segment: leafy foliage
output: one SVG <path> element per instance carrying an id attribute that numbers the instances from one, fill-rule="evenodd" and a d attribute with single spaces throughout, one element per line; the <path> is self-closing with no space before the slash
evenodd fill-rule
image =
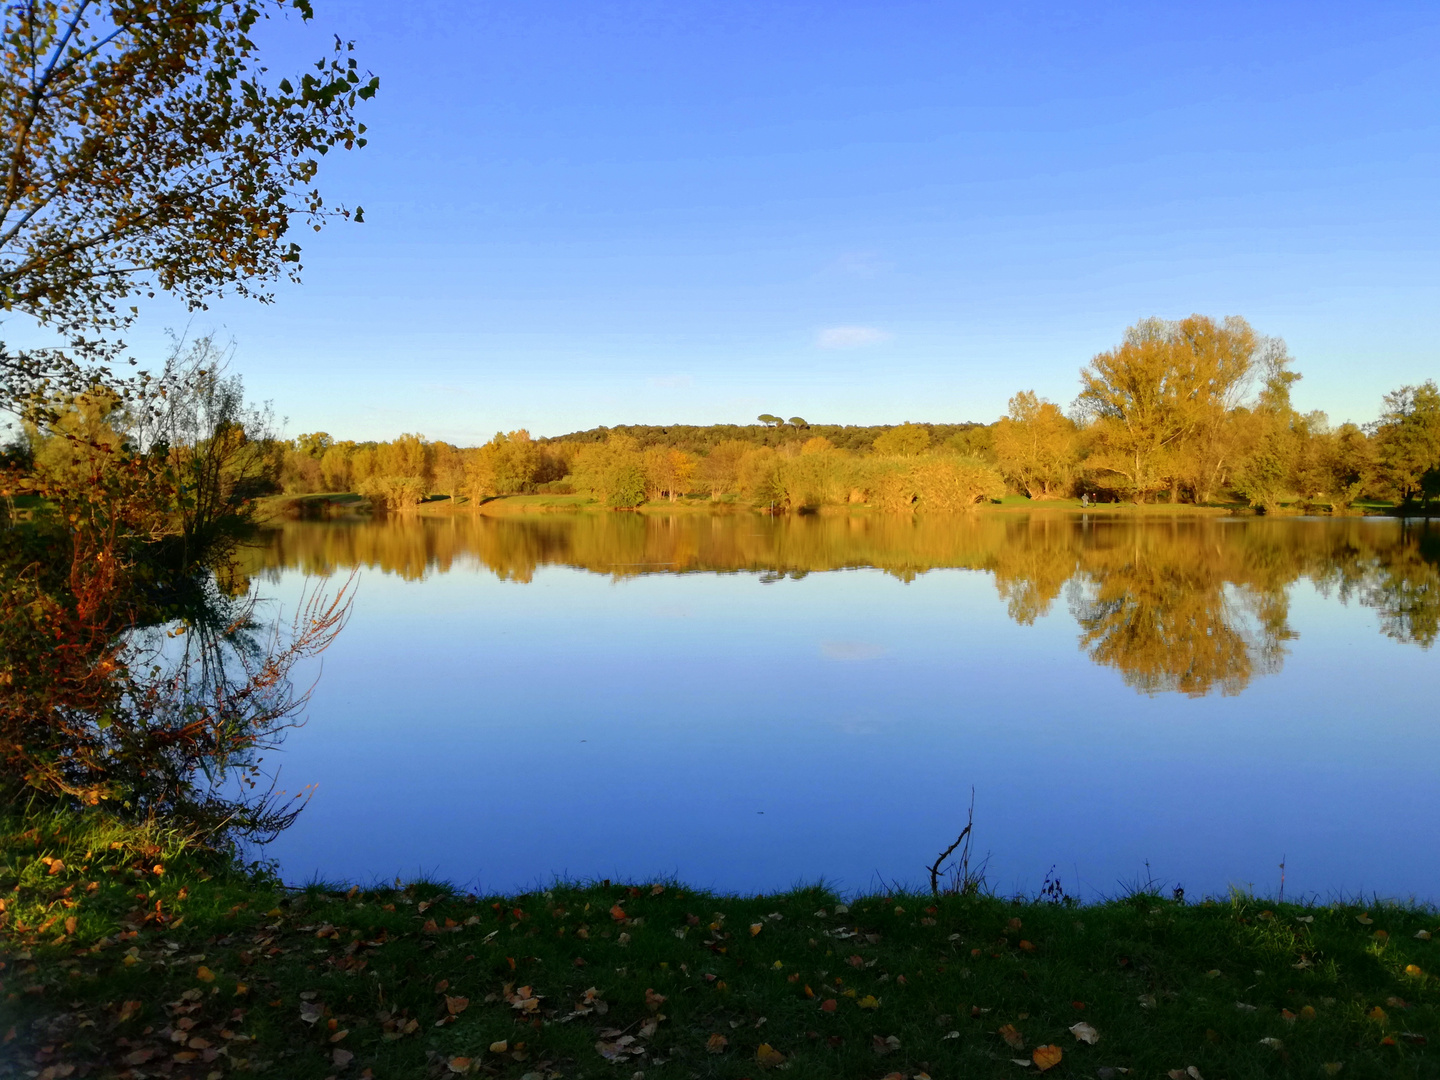
<path id="1" fill-rule="evenodd" d="M 362 211 L 329 206 L 314 185 L 319 158 L 332 148 L 364 146 L 365 127 L 353 115 L 358 103 L 376 93 L 379 79 L 362 72 L 347 42 L 298 78 L 267 82 L 254 35 L 261 20 L 291 12 L 310 19 L 309 0 L 239 0 L 212 3 L 195 0 L 36 0 L 5 6 L 0 103 L 0 162 L 6 178 L 0 192 L 0 309 L 22 311 L 69 334 L 120 329 L 133 317 L 122 305 L 132 294 L 160 289 L 182 297 L 194 307 L 227 288 L 262 299 L 282 271 L 299 275 L 300 247 L 290 234 L 296 216 L 316 229 L 333 214 L 361 219 Z M 7 360 L 7 377 L 39 374 L 34 354 Z"/>

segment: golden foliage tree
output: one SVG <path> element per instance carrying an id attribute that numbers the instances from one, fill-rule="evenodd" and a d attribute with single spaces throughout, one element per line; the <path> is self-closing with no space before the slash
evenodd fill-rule
<path id="1" fill-rule="evenodd" d="M 1054 404 L 1039 398 L 1033 391 L 1022 391 L 1010 399 L 1008 415 L 997 423 L 994 430 L 994 451 L 1001 471 L 1006 479 L 1034 499 L 1049 499 L 1059 496 L 1072 481 L 1078 458 L 1078 434 L 1075 424 Z"/>

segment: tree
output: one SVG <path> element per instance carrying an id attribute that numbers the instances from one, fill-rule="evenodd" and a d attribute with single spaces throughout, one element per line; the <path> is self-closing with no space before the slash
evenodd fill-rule
<path id="1" fill-rule="evenodd" d="M 336 42 L 335 51 L 297 78 L 269 82 L 253 35 L 260 21 L 289 12 L 311 19 L 310 0 L 31 0 L 5 6 L 0 73 L 0 310 L 22 312 L 71 339 L 75 352 L 53 349 L 12 354 L 0 349 L 0 367 L 6 407 L 19 408 L 38 391 L 83 388 L 94 376 L 80 361 L 113 359 L 124 346 L 113 335 L 135 318 L 131 297 L 169 291 L 195 308 L 228 289 L 266 302 L 281 272 L 298 281 L 301 251 L 290 230 L 296 219 L 317 229 L 335 215 L 361 221 L 364 211 L 330 206 L 314 186 L 320 157 L 333 148 L 363 147 L 365 127 L 354 119 L 356 105 L 376 93 L 378 79 L 360 71 L 351 43 Z"/>
<path id="2" fill-rule="evenodd" d="M 1243 318 L 1229 317 L 1219 323 L 1205 316 L 1194 315 L 1182 320 L 1145 319 L 1129 328 L 1120 346 L 1096 356 L 1081 373 L 1082 390 L 1075 404 L 1093 423 L 1096 448 L 1086 465 L 1113 479 L 1121 490 L 1139 503 L 1168 485 L 1174 499 L 1187 469 L 1186 458 L 1210 448 L 1229 411 L 1240 400 L 1261 354 L 1284 351 L 1283 341 L 1259 337 Z M 1212 459 L 1206 470 L 1218 467 Z"/>
<path id="3" fill-rule="evenodd" d="M 1405 386 L 1385 396 L 1383 414 L 1374 427 L 1374 442 L 1381 474 L 1394 495 L 1401 502 L 1410 501 L 1422 493 L 1422 479 L 1430 469 L 1440 468 L 1440 390 L 1431 379 L 1418 386 Z"/>
<path id="4" fill-rule="evenodd" d="M 797 416 L 793 416 L 787 420 L 788 424 L 799 429 L 808 429 L 809 425 L 803 418 Z"/>
<path id="5" fill-rule="evenodd" d="M 873 446 L 875 454 L 886 456 L 913 457 L 923 453 L 930 446 L 930 433 L 924 426 L 907 422 L 889 430 L 876 437 Z"/>
<path id="6" fill-rule="evenodd" d="M 698 466 L 700 477 L 710 493 L 711 501 L 717 501 L 725 494 L 735 490 L 738 482 L 740 460 L 750 448 L 749 444 L 739 440 L 730 439 L 716 445 Z"/>
<path id="7" fill-rule="evenodd" d="M 783 419 L 778 416 L 766 413 L 767 414 L 760 414 L 757 418 L 761 423 L 767 426 L 778 426 L 784 423 Z"/>
<path id="8" fill-rule="evenodd" d="M 1071 480 L 1077 460 L 1077 433 L 1075 425 L 1054 404 L 1037 397 L 1033 391 L 1022 391 L 1010 399 L 1008 415 L 997 423 L 994 434 L 994 447 L 1000 470 L 1006 479 L 1023 490 L 1033 499 L 1054 498 Z"/>

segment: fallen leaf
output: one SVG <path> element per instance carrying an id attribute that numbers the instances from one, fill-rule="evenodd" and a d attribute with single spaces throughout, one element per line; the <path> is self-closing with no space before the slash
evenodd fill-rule
<path id="1" fill-rule="evenodd" d="M 1410 1044 L 1423 1046 L 1427 1044 L 1428 1040 L 1426 1036 L 1419 1033 L 1407 1031 L 1400 1032 L 1400 1038 Z"/>
<path id="2" fill-rule="evenodd" d="M 614 921 L 624 921 L 627 917 L 623 908 L 617 903 L 610 909 L 609 913 Z"/>
<path id="3" fill-rule="evenodd" d="M 728 1038 L 718 1033 L 712 1033 L 707 1040 L 706 1048 L 709 1053 L 714 1054 L 719 1054 L 724 1052 L 728 1045 Z"/>
<path id="4" fill-rule="evenodd" d="M 215 974 L 207 967 L 202 965 L 197 968 L 196 977 L 202 981 L 207 982 L 213 982 L 215 978 Z"/>
<path id="5" fill-rule="evenodd" d="M 765 1068 L 773 1068 L 785 1062 L 785 1055 L 772 1047 L 769 1043 L 763 1043 L 757 1048 L 755 1057 L 757 1064 Z"/>
<path id="6" fill-rule="evenodd" d="M 348 1029 L 340 1029 L 332 1034 L 328 1040 L 332 1043 L 336 1043 L 342 1041 L 349 1033 Z"/>
<path id="7" fill-rule="evenodd" d="M 497 1054 L 502 1054 L 507 1053 L 509 1049 L 509 1045 L 507 1040 L 492 1042 L 489 1047 L 489 1052 Z"/>
<path id="8" fill-rule="evenodd" d="M 354 1059 L 354 1053 L 345 1049 L 337 1048 L 332 1053 L 332 1062 L 335 1068 L 342 1069 L 346 1068 Z"/>
<path id="9" fill-rule="evenodd" d="M 838 1004 L 837 999 L 833 998 L 827 998 L 821 1003 L 820 1008 L 823 1011 L 832 1013 L 836 1011 Z"/>
<path id="10" fill-rule="evenodd" d="M 881 1000 L 872 995 L 867 995 L 857 1001 L 858 1008 L 872 1010 L 878 1010 Z"/>
<path id="11" fill-rule="evenodd" d="M 453 1073 L 466 1073 L 470 1068 L 472 1063 L 472 1059 L 468 1057 L 458 1056 L 449 1059 L 448 1064 L 449 1071 Z"/>
<path id="12" fill-rule="evenodd" d="M 1026 1059 L 1010 1059 L 1014 1065 L 1024 1068 L 1028 1068 L 1032 1066 L 1033 1062 L 1028 1058 Z"/>
<path id="13" fill-rule="evenodd" d="M 1283 1049 L 1283 1043 L 1280 1039 L 1272 1037 L 1266 1037 L 1259 1040 L 1260 1044 L 1275 1050 Z"/>
<path id="14" fill-rule="evenodd" d="M 1430 931 L 1422 929 L 1416 932 L 1414 936 L 1416 940 L 1431 940 L 1432 936 Z"/>
<path id="15" fill-rule="evenodd" d="M 761 923 L 750 924 L 749 930 L 751 937 L 755 936 L 759 934 L 763 928 L 763 924 Z"/>
<path id="16" fill-rule="evenodd" d="M 997 1029 L 997 1033 L 1013 1050 L 1024 1050 L 1024 1039 L 1020 1032 L 1011 1024 L 1006 1024 Z"/>
<path id="17" fill-rule="evenodd" d="M 1059 1064 L 1063 1056 L 1061 1049 L 1053 1045 L 1037 1046 L 1032 1052 L 1032 1058 L 1037 1069 L 1042 1072 Z"/>
<path id="18" fill-rule="evenodd" d="M 1368 1018 L 1374 1021 L 1383 1023 L 1388 1018 L 1386 1013 L 1380 1006 L 1375 1006 L 1366 1014 Z"/>
<path id="19" fill-rule="evenodd" d="M 1366 914 L 1356 915 L 1356 921 L 1363 925 L 1371 925 L 1374 921 Z"/>
<path id="20" fill-rule="evenodd" d="M 1412 964 L 1408 964 L 1405 969 L 1406 974 L 1413 977 L 1421 977 L 1423 974 L 1422 970 L 1418 965 Z"/>
<path id="21" fill-rule="evenodd" d="M 883 1037 L 876 1035 L 872 1037 L 872 1050 L 877 1054 L 883 1056 L 895 1052 L 901 1048 L 901 1041 L 894 1035 Z"/>
<path id="22" fill-rule="evenodd" d="M 1303 1019 L 1308 1020 L 1314 1020 L 1317 1014 L 1313 1006 L 1307 1005 L 1300 1010 L 1299 1016 Z"/>
<path id="23" fill-rule="evenodd" d="M 1098 1031 L 1088 1023 L 1081 1022 L 1071 1026 L 1069 1029 L 1076 1039 L 1091 1045 L 1098 1043 L 1100 1037 Z"/>
<path id="24" fill-rule="evenodd" d="M 461 996 L 452 996 L 446 995 L 445 1002 L 447 1013 L 452 1016 L 456 1016 L 465 1011 L 469 1004 L 469 997 Z"/>

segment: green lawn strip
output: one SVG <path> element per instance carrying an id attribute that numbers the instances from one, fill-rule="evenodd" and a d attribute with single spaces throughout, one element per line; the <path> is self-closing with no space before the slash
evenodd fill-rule
<path id="1" fill-rule="evenodd" d="M 292 1078 L 486 1075 L 513 1077 L 755 1077 L 773 1067 L 789 1077 L 1019 1077 L 1036 1074 L 1037 1047 L 1061 1051 L 1047 1077 L 1162 1076 L 1192 1067 L 1205 1079 L 1282 1076 L 1399 1077 L 1440 1075 L 1440 944 L 1416 934 L 1440 934 L 1440 916 L 1424 906 L 1276 904 L 1242 896 L 1188 905 L 1146 894 L 1086 907 L 986 897 L 872 896 L 845 903 L 818 887 L 762 897 L 711 896 L 674 883 L 565 885 L 519 896 L 472 898 L 428 882 L 391 890 L 290 890 L 156 829 L 124 829 L 97 814 L 6 820 L 0 869 L 0 1076 L 220 1077 L 247 1072 Z"/>

